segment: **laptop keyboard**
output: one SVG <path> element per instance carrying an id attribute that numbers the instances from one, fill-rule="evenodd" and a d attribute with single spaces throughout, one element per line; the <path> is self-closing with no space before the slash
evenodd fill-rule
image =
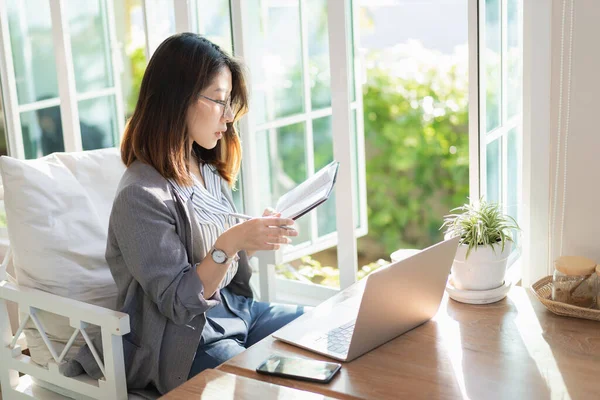
<path id="1" fill-rule="evenodd" d="M 324 341 L 327 341 L 327 348 L 328 350 L 336 353 L 343 354 L 347 353 L 352 335 L 355 325 L 355 319 L 343 325 L 333 329 L 325 333 L 316 339 L 315 341 L 320 344 Z"/>

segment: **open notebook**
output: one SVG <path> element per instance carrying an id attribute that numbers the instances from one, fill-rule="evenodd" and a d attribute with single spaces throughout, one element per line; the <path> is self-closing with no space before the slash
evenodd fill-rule
<path id="1" fill-rule="evenodd" d="M 280 197 L 276 205 L 275 210 L 280 213 L 283 218 L 291 218 L 295 220 L 307 213 L 328 199 L 335 183 L 338 171 L 339 162 L 334 161 L 321 169 L 311 177 Z"/>

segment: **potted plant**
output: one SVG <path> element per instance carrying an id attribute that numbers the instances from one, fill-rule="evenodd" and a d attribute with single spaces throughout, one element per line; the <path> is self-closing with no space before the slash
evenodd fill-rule
<path id="1" fill-rule="evenodd" d="M 517 223 L 511 216 L 503 214 L 500 206 L 495 203 L 490 203 L 482 199 L 477 204 L 467 204 L 451 210 L 451 214 L 444 217 L 444 223 L 440 229 L 446 228 L 446 238 L 460 236 L 459 246 L 452 267 L 452 283 L 456 289 L 465 290 L 487 290 L 497 288 L 504 284 L 507 262 L 514 242 L 513 235 L 520 229 Z"/>

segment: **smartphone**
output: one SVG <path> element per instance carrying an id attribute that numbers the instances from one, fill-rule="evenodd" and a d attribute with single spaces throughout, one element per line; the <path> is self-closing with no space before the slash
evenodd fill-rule
<path id="1" fill-rule="evenodd" d="M 285 357 L 276 355 L 272 355 L 255 370 L 259 373 L 301 380 L 320 383 L 328 383 L 341 368 L 341 364 L 337 363 L 292 357 Z"/>

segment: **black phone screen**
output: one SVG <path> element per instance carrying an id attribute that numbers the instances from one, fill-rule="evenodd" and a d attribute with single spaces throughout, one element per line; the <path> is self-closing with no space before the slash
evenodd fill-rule
<path id="1" fill-rule="evenodd" d="M 338 363 L 328 362 L 292 357 L 285 357 L 274 355 L 263 362 L 256 370 L 258 373 L 268 374 L 291 378 L 316 382 L 321 382 L 325 383 L 329 382 L 342 366 Z"/>

